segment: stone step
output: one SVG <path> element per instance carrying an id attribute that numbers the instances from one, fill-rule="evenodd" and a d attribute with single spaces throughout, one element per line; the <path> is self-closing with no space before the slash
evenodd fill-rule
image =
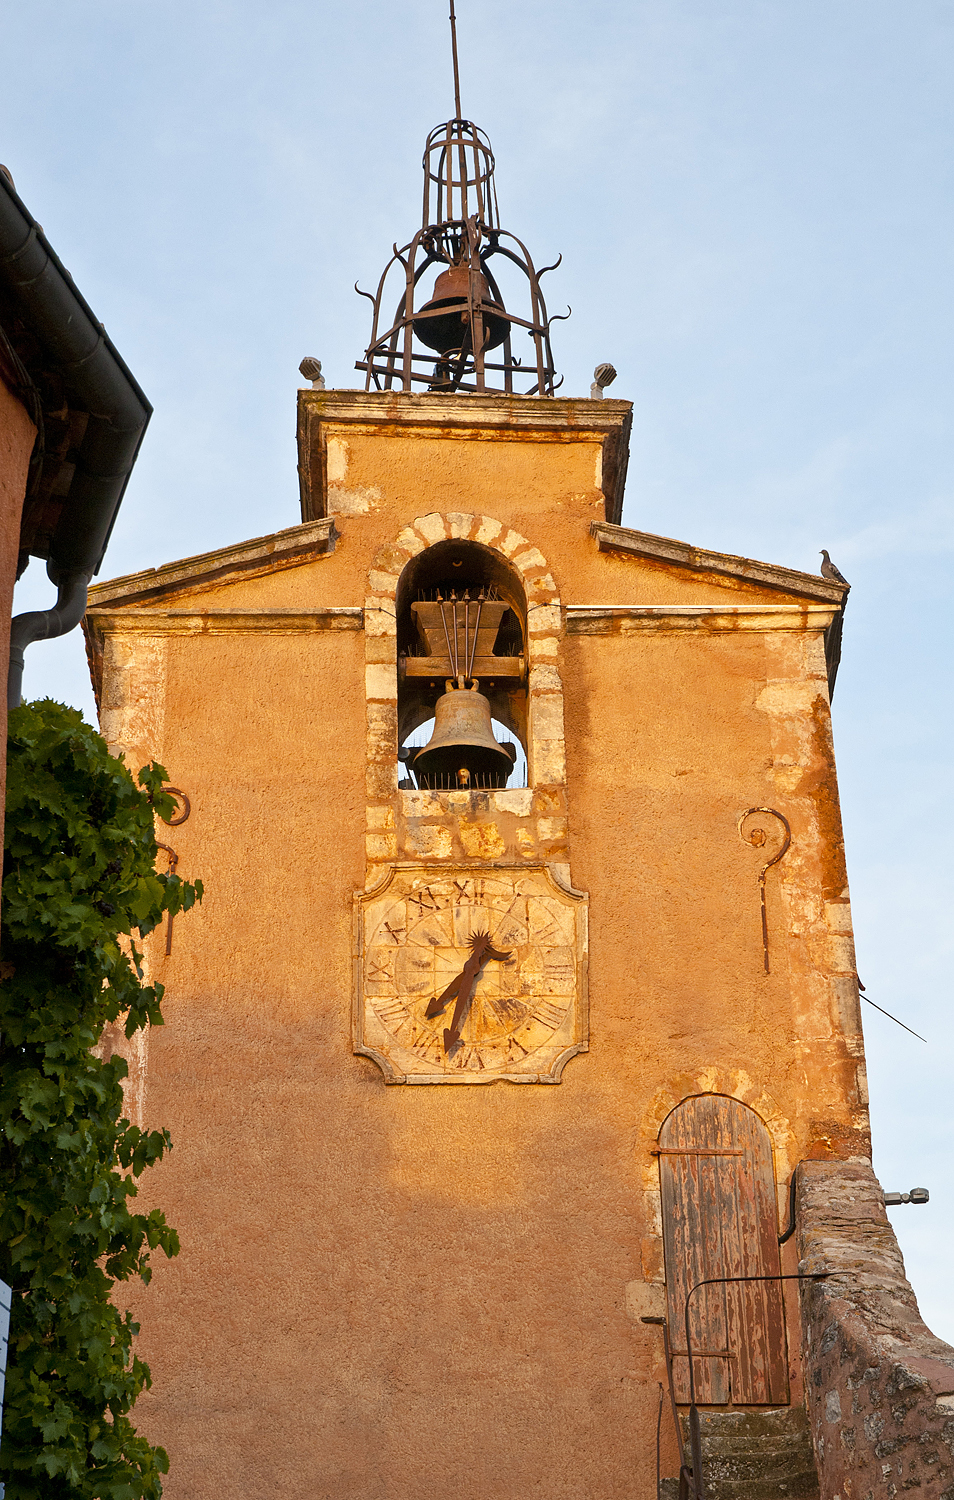
<path id="1" fill-rule="evenodd" d="M 700 1429 L 707 1500 L 818 1500 L 819 1486 L 807 1416 L 800 1406 L 768 1410 L 700 1411 Z M 677 1500 L 678 1480 L 669 1478 L 660 1485 L 660 1500 Z M 689 1453 L 688 1422 L 683 1419 L 687 1458 Z"/>

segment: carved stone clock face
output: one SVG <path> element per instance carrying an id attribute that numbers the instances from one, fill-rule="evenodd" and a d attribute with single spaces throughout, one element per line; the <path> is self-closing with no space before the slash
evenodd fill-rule
<path id="1" fill-rule="evenodd" d="M 484 1083 L 499 1078 L 557 1083 L 567 1058 L 586 1047 L 585 984 L 586 898 L 560 887 L 547 869 L 423 870 L 397 867 L 377 889 L 357 897 L 355 1050 L 375 1058 L 390 1082 Z"/>

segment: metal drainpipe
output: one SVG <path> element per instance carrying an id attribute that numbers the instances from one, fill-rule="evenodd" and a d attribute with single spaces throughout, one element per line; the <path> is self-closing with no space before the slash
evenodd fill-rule
<path id="1" fill-rule="evenodd" d="M 92 575 L 92 571 L 78 571 L 65 574 L 59 579 L 56 605 L 47 611 L 31 611 L 15 616 L 11 623 L 7 705 L 9 710 L 20 706 L 22 699 L 22 682 L 25 648 L 35 641 L 58 637 L 74 629 L 82 619 L 86 609 L 88 586 Z"/>

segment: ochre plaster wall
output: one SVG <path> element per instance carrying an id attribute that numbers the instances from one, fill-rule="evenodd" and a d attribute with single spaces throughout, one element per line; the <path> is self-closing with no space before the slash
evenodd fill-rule
<path id="1" fill-rule="evenodd" d="M 170 1127 L 176 1149 L 143 1190 L 179 1228 L 183 1252 L 133 1298 L 155 1386 L 139 1407 L 146 1432 L 170 1450 L 169 1500 L 460 1497 L 620 1500 L 654 1493 L 660 1335 L 638 1319 L 661 1308 L 662 1265 L 655 1142 L 664 1115 L 689 1093 L 723 1091 L 758 1109 L 773 1137 L 781 1206 L 796 1161 L 864 1153 L 867 1144 L 861 1041 L 820 625 L 814 618 L 773 628 L 677 628 L 666 616 L 629 634 L 554 634 L 564 702 L 569 875 L 590 897 L 590 1049 L 568 1063 L 560 1086 L 388 1087 L 375 1064 L 352 1054 L 351 900 L 376 863 L 366 845 L 368 714 L 365 637 L 359 616 L 325 629 L 247 612 L 364 608 L 375 562 L 415 516 L 496 516 L 542 554 L 565 612 L 584 605 L 802 604 L 778 591 L 599 551 L 588 529 L 599 503 L 595 444 L 386 437 L 376 466 L 373 433 L 347 460 L 335 550 L 287 568 L 210 584 L 204 570 L 141 603 L 110 583 L 91 592 L 91 629 L 103 635 L 103 731 L 137 766 L 154 754 L 192 801 L 189 821 L 163 836 L 209 891 L 200 910 L 176 921 L 170 957 L 160 935 L 149 940 L 149 971 L 167 985 L 166 1020 L 131 1059 L 130 1104 L 145 1123 Z M 767 878 L 771 973 L 764 973 L 757 879 L 761 854 L 739 836 L 738 819 L 750 807 L 778 807 L 791 822 L 792 851 Z M 800 1391 L 797 1320 L 789 1337 L 795 1395 Z M 396 827 L 406 814 L 395 771 L 390 794 Z M 676 1472 L 667 1428 L 664 1474 Z M 495 818 L 488 799 L 470 815 Z"/>
<path id="2" fill-rule="evenodd" d="M 9 649 L 10 622 L 18 558 L 21 514 L 26 488 L 29 462 L 36 435 L 36 430 L 23 405 L 0 378 L 0 661 L 3 665 L 3 680 L 5 686 Z M 2 826 L 5 799 L 5 753 L 0 759 L 0 830 Z M 4 689 L 0 714 L 1 743 L 6 746 L 6 693 Z"/>

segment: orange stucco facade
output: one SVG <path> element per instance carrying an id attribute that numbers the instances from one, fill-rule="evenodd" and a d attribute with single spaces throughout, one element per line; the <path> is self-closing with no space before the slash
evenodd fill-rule
<path id="1" fill-rule="evenodd" d="M 628 403 L 314 392 L 299 399 L 304 519 L 300 528 L 92 589 L 87 622 L 105 736 L 134 768 L 155 757 L 189 800 L 188 820 L 160 835 L 208 892 L 201 907 L 147 943 L 150 975 L 166 984 L 165 1021 L 130 1056 L 129 1105 L 136 1121 L 170 1128 L 176 1148 L 144 1189 L 179 1229 L 183 1250 L 133 1300 L 155 1385 L 137 1409 L 143 1430 L 170 1451 L 169 1499 L 422 1500 L 427 1496 L 613 1500 L 654 1495 L 658 1385 L 666 1380 L 659 1327 L 639 1321 L 666 1310 L 658 1146 L 662 1123 L 682 1099 L 714 1093 L 751 1107 L 771 1137 L 781 1231 L 792 1170 L 801 1159 L 865 1157 L 868 1145 L 861 1033 L 823 643 L 844 592 L 824 579 L 709 553 L 619 527 Z M 417 1075 L 399 1048 L 354 1050 L 375 1002 L 368 956 L 374 902 L 416 879 L 438 894 L 452 879 L 493 881 L 574 910 L 567 1001 L 575 1045 L 540 1082 L 455 1075 L 438 1049 Z M 497 792 L 400 790 L 396 605 L 405 570 L 432 547 L 455 544 L 497 555 L 526 594 L 527 788 Z M 793 1402 L 802 1392 L 797 1316 L 789 1316 L 787 1352 Z M 758 880 L 789 825 L 791 847 L 764 875 L 767 969 Z M 664 1427 L 664 1474 L 677 1473 L 673 1431 Z"/>

